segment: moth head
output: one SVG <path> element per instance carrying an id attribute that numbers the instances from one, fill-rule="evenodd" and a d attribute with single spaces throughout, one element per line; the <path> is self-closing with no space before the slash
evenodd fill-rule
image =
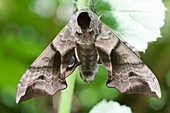
<path id="1" fill-rule="evenodd" d="M 88 14 L 88 12 L 82 12 L 78 15 L 77 19 L 77 23 L 79 27 L 80 27 L 82 32 L 87 32 L 91 29 L 89 29 L 90 27 L 91 19 Z"/>
<path id="2" fill-rule="evenodd" d="M 97 23 L 98 19 L 98 18 L 95 13 L 90 10 L 86 8 L 82 8 L 82 9 L 78 11 L 75 15 L 75 19 L 74 19 L 75 21 L 71 23 L 74 24 L 74 28 L 76 31 L 76 32 L 80 34 L 83 33 L 96 32 L 96 30 L 98 27 Z"/>

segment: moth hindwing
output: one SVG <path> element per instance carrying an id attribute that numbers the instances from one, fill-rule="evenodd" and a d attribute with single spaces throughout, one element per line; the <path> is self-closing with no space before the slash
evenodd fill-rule
<path id="1" fill-rule="evenodd" d="M 107 86 L 116 88 L 123 93 L 133 94 L 134 93 L 147 95 L 156 97 L 160 98 L 161 94 L 159 84 L 155 76 L 146 65 L 142 62 L 138 56 L 134 53 L 108 28 L 104 24 L 100 22 L 96 14 L 86 8 L 83 8 L 76 13 L 71 17 L 70 21 L 42 53 L 32 64 L 26 71 L 20 81 L 18 85 L 16 98 L 16 102 L 18 103 L 33 97 L 40 96 L 54 95 L 58 91 L 67 87 L 65 79 L 75 68 L 76 66 L 80 66 L 80 74 L 82 78 L 85 82 L 90 82 L 94 80 L 100 63 L 105 66 L 108 72 L 108 77 Z"/>

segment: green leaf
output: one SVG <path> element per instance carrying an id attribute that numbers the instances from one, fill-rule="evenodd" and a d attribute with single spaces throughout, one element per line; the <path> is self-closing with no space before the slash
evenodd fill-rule
<path id="1" fill-rule="evenodd" d="M 84 7 L 89 7 L 90 1 L 91 0 L 77 0 L 77 6 L 78 10 L 79 10 Z"/>
<path id="2" fill-rule="evenodd" d="M 160 30 L 164 23 L 165 13 L 166 9 L 164 5 L 161 0 L 94 0 L 95 2 L 95 9 L 102 22 L 106 25 L 114 32 L 124 41 L 125 41 L 136 48 L 137 50 L 142 51 L 144 52 L 148 45 L 148 42 L 154 41 L 159 37 L 161 37 Z"/>
<path id="3" fill-rule="evenodd" d="M 105 99 L 103 100 L 97 104 L 97 105 L 93 107 L 91 111 L 88 113 L 132 113 L 131 108 L 124 105 L 121 105 L 117 102 L 112 101 L 108 101 L 108 103 Z"/>
<path id="4" fill-rule="evenodd" d="M 39 55 L 42 50 L 42 43 L 34 41 L 29 38 L 29 40 L 24 38 L 15 37 L 15 38 L 6 37 L 0 39 L 0 52 L 1 50 L 0 59 L 1 64 L 0 67 L 1 71 L 0 72 L 0 78 L 1 76 L 0 83 L 0 87 L 5 87 L 9 86 L 16 87 L 18 82 L 20 78 L 21 77 L 28 66 L 33 60 L 34 59 Z M 31 44 L 31 48 L 30 46 Z"/>
<path id="5" fill-rule="evenodd" d="M 126 42 L 135 47 L 138 51 L 143 51 L 144 53 L 148 46 L 148 42 L 156 41 L 156 39 L 161 37 L 160 28 L 164 25 L 165 13 L 166 9 L 162 1 L 162 0 L 111 0 L 94 0 L 94 4 L 97 14 L 100 18 L 101 21 L 107 26 L 115 33 L 119 36 L 120 39 Z M 85 6 L 90 8 L 90 0 L 78 0 L 77 3 L 77 7 L 80 11 L 80 9 Z"/>
<path id="6" fill-rule="evenodd" d="M 80 74 L 79 73 L 78 69 L 76 67 L 76 70 L 70 75 L 69 76 L 66 80 L 68 85 L 67 89 L 61 91 L 61 94 L 60 101 L 58 109 L 58 113 L 70 113 L 71 111 L 73 96 L 74 89 L 75 83 L 76 75 Z M 57 107 L 56 108 L 57 110 Z"/>

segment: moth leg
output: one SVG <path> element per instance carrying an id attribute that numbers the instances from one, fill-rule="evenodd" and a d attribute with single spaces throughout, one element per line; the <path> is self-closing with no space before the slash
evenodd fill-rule
<path id="1" fill-rule="evenodd" d="M 77 10 L 77 1 L 76 0 L 72 0 L 73 2 L 73 14 L 75 14 Z"/>
<path id="2" fill-rule="evenodd" d="M 90 1 L 91 9 L 96 15 L 96 12 L 94 6 L 94 1 L 92 0 Z"/>

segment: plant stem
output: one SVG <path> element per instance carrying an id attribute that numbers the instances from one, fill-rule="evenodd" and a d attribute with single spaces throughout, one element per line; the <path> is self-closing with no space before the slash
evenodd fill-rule
<path id="1" fill-rule="evenodd" d="M 58 113 L 71 113 L 72 102 L 73 98 L 73 94 L 75 82 L 76 76 L 78 72 L 77 69 L 74 71 L 75 72 L 71 74 L 66 80 L 68 85 L 67 89 L 61 91 L 59 103 L 59 108 Z"/>

